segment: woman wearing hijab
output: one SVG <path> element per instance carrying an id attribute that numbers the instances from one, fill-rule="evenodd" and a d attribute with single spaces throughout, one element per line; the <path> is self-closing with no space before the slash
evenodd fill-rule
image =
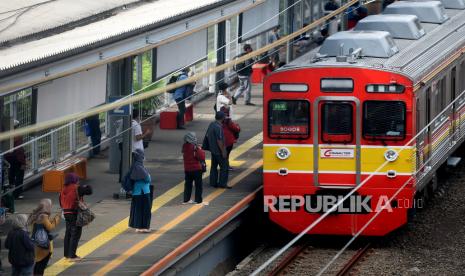
<path id="1" fill-rule="evenodd" d="M 79 186 L 79 177 L 74 173 L 68 173 L 65 178 L 65 181 L 63 189 L 59 197 L 60 205 L 62 209 L 66 223 L 66 228 L 64 240 L 64 257 L 70 261 L 78 261 L 82 259 L 76 255 L 78 244 L 82 231 L 82 227 L 76 225 L 77 217 L 78 201 L 83 201 L 83 196 L 92 194 L 92 190 L 91 186 L 85 185 Z"/>
<path id="2" fill-rule="evenodd" d="M 32 233 L 34 233 L 34 229 L 36 229 L 39 227 L 43 227 L 46 231 L 48 233 L 56 228 L 60 221 L 60 215 L 56 214 L 52 219 L 51 216 L 52 201 L 49 199 L 42 199 L 37 207 L 33 210 L 32 214 L 28 217 L 28 225 L 33 227 Z M 35 245 L 35 256 L 34 275 L 43 275 L 53 251 L 53 242 L 54 241 L 50 240 L 50 244 L 48 249 L 43 248 Z"/>
<path id="3" fill-rule="evenodd" d="M 202 149 L 197 143 L 196 133 L 192 132 L 188 132 L 184 137 L 184 143 L 182 149 L 184 164 L 185 177 L 184 196 L 183 204 L 193 203 L 200 204 L 202 203 L 202 167 L 201 162 L 205 160 L 205 153 Z M 192 186 L 195 182 L 195 201 L 191 201 Z"/>
<path id="4" fill-rule="evenodd" d="M 150 188 L 151 178 L 147 170 L 143 165 L 144 153 L 142 149 L 138 149 L 133 153 L 134 161 L 131 170 L 130 178 L 134 181 L 134 186 L 132 192 L 132 197 L 129 222 L 129 227 L 135 228 L 137 233 L 145 233 L 150 232 L 151 212 L 152 200 L 150 192 Z"/>
<path id="5" fill-rule="evenodd" d="M 8 233 L 5 243 L 5 247 L 9 249 L 8 258 L 9 261 L 12 266 L 12 276 L 21 275 L 33 275 L 34 257 L 34 245 L 26 230 L 27 216 L 23 214 L 18 215 L 14 215 L 11 220 L 12 229 Z"/>

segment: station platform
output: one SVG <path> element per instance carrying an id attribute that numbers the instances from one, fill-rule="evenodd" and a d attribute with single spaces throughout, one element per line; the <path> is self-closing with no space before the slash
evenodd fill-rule
<path id="1" fill-rule="evenodd" d="M 88 226 L 84 227 L 77 254 L 84 259 L 79 262 L 69 262 L 63 258 L 63 240 L 65 229 L 64 219 L 55 232 L 60 235 L 54 240 L 54 251 L 45 275 L 139 275 L 165 256 L 248 195 L 257 189 L 261 184 L 262 103 L 262 89 L 260 85 L 253 87 L 252 101 L 257 106 L 245 106 L 242 99 L 238 99 L 238 104 L 233 106 L 234 120 L 240 124 L 241 130 L 240 137 L 230 156 L 231 165 L 235 168 L 229 175 L 229 184 L 233 189 L 220 189 L 211 187 L 208 182 L 209 171 L 204 174 L 203 191 L 203 198 L 209 205 L 181 205 L 184 186 L 184 174 L 181 150 L 184 133 L 191 131 L 195 131 L 200 144 L 208 125 L 214 118 L 213 106 L 215 100 L 213 96 L 195 105 L 194 120 L 186 124 L 186 130 L 162 130 L 157 127 L 146 151 L 146 159 L 145 164 L 151 174 L 154 187 L 154 199 L 152 209 L 151 233 L 141 234 L 127 227 L 131 200 L 115 200 L 111 196 L 119 191 L 118 175 L 108 173 L 108 159 L 88 159 L 88 179 L 82 182 L 93 186 L 94 194 L 85 198 L 96 215 L 96 219 Z M 35 208 L 41 198 L 51 198 L 53 202 L 53 212 L 60 212 L 57 193 L 42 193 L 40 185 L 25 192 L 23 200 L 16 201 L 16 212 L 28 214 Z M 10 271 L 7 252 L 4 248 L 1 253 L 3 266 L 7 275 Z"/>

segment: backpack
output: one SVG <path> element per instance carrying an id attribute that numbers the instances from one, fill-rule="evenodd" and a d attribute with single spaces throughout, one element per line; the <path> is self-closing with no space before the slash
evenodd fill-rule
<path id="1" fill-rule="evenodd" d="M 134 187 L 135 181 L 130 178 L 131 173 L 132 169 L 130 169 L 123 179 L 122 184 L 121 182 L 122 187 L 126 192 L 130 192 L 132 191 Z"/>
<path id="2" fill-rule="evenodd" d="M 178 78 L 178 76 L 174 75 L 172 75 L 169 79 L 167 85 L 168 83 L 168 85 L 176 82 Z M 176 89 L 170 89 L 172 90 L 167 90 L 167 93 L 173 94 L 174 93 Z"/>
<path id="3" fill-rule="evenodd" d="M 50 241 L 49 238 L 48 233 L 42 224 L 34 224 L 33 229 L 32 236 L 31 238 L 34 243 L 35 244 L 39 247 L 45 249 L 49 249 L 50 245 Z"/>

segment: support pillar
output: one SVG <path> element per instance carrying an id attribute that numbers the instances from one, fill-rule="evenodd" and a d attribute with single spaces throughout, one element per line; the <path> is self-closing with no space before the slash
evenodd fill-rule
<path id="1" fill-rule="evenodd" d="M 109 171 L 112 173 L 119 173 L 120 161 L 122 166 L 122 178 L 128 170 L 130 165 L 131 151 L 131 138 L 132 130 L 127 130 L 131 125 L 131 118 L 130 114 L 118 115 L 109 112 L 108 116 L 109 120 L 110 137 L 114 137 L 123 130 L 125 132 L 110 141 L 109 162 Z M 107 102 L 116 97 L 123 97 L 132 93 L 132 83 L 133 73 L 132 58 L 128 58 L 108 64 L 107 69 Z"/>
<path id="2" fill-rule="evenodd" d="M 216 66 L 218 66 L 224 64 L 226 60 L 226 47 L 225 49 L 226 41 L 226 22 L 224 21 L 217 24 L 217 59 Z M 225 76 L 224 71 L 221 71 L 216 73 L 216 91 L 218 91 L 218 83 L 221 79 L 223 82 L 227 82 L 224 79 Z"/>

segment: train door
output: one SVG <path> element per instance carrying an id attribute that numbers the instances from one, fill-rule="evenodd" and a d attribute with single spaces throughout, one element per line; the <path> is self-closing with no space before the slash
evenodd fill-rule
<path id="1" fill-rule="evenodd" d="M 360 183 L 361 165 L 361 109 L 359 99 L 352 97 L 337 97 L 326 96 L 317 98 L 314 102 L 314 110 L 318 110 L 313 118 L 314 132 L 313 138 L 314 148 L 314 181 L 315 185 L 325 188 L 350 188 Z"/>
<path id="2" fill-rule="evenodd" d="M 416 101 L 416 129 L 417 137 L 416 141 L 417 153 L 416 171 L 419 173 L 424 173 L 427 165 L 426 163 L 429 157 L 429 131 L 427 127 L 426 127 L 430 121 L 430 87 L 422 92 L 417 94 L 419 95 Z M 416 177 L 421 178 L 421 174 Z"/>

